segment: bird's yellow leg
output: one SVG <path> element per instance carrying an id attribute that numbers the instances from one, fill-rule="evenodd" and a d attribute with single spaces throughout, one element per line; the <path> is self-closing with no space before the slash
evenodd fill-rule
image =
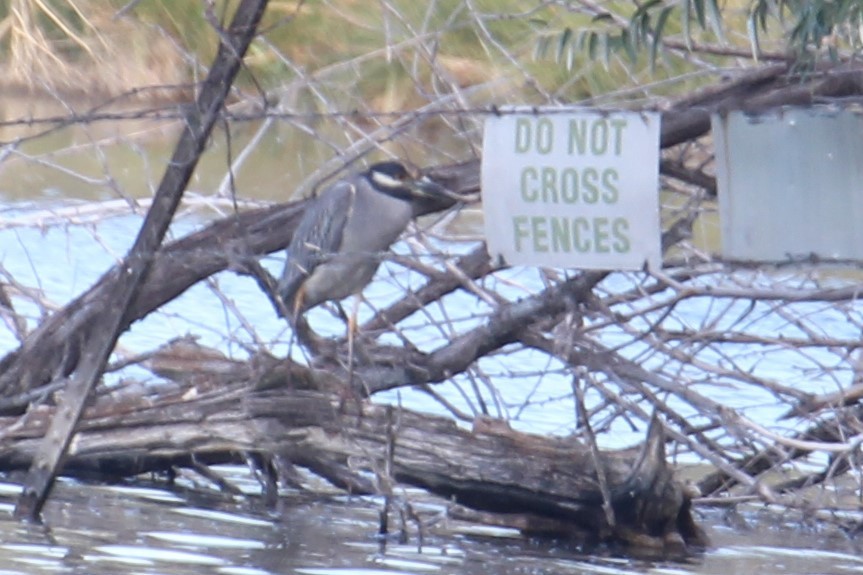
<path id="1" fill-rule="evenodd" d="M 354 344 L 357 332 L 357 320 L 358 312 L 361 300 L 359 295 L 353 297 L 352 311 L 348 319 L 347 335 L 348 345 L 348 366 L 351 380 L 353 376 L 354 360 Z"/>

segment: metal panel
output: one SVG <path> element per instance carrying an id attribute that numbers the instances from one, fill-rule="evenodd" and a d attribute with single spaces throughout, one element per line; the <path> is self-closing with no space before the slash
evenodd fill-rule
<path id="1" fill-rule="evenodd" d="M 803 257 L 863 259 L 863 117 L 857 112 L 829 107 L 784 108 L 768 114 L 753 116 L 742 112 L 714 115 L 712 122 L 715 144 L 723 256 L 733 259 L 764 261 L 777 261 Z"/>

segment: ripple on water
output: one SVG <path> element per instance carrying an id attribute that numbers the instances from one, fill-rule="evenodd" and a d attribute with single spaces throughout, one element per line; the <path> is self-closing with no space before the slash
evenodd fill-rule
<path id="1" fill-rule="evenodd" d="M 182 545 L 207 548 L 242 549 L 262 549 L 266 547 L 265 543 L 258 540 L 212 535 L 207 535 L 191 533 L 169 532 L 146 532 L 142 535 L 149 537 L 171 543 Z"/>
<path id="2" fill-rule="evenodd" d="M 172 512 L 184 515 L 202 518 L 230 523 L 269 527 L 272 527 L 272 522 L 238 514 L 193 507 L 181 507 L 171 509 Z"/>
<path id="3" fill-rule="evenodd" d="M 17 484 L 4 482 L 0 482 L 0 496 L 18 496 L 23 489 L 21 485 Z"/>
<path id="4" fill-rule="evenodd" d="M 161 489 L 120 485 L 106 485 L 98 488 L 105 491 L 112 492 L 122 495 L 138 498 L 151 501 L 171 503 L 187 503 L 184 499 L 176 494 L 167 490 Z"/>
<path id="5" fill-rule="evenodd" d="M 408 570 L 412 572 L 419 572 L 440 571 L 442 566 L 424 562 L 386 557 L 375 558 L 373 563 L 390 569 L 401 569 Z"/>
<path id="6" fill-rule="evenodd" d="M 30 544 L 1 544 L 0 549 L 12 551 L 24 554 L 39 555 L 58 558 L 64 557 L 68 552 L 68 548 L 63 546 L 40 545 Z"/>
<path id="7" fill-rule="evenodd" d="M 207 554 L 142 546 L 122 545 L 99 545 L 93 549 L 111 557 L 126 558 L 136 560 L 142 560 L 154 563 L 160 563 L 219 566 L 229 564 L 226 560 Z"/>
<path id="8" fill-rule="evenodd" d="M 225 567 L 220 567 L 216 569 L 217 572 L 224 575 L 272 575 L 272 572 L 256 568 L 246 567 L 227 566 Z"/>
<path id="9" fill-rule="evenodd" d="M 363 568 L 299 568 L 295 569 L 295 573 L 301 573 L 307 575 L 416 575 L 415 573 L 404 571 L 399 571 Z"/>

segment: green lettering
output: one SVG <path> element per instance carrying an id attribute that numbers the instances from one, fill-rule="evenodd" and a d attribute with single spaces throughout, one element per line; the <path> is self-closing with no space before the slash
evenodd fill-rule
<path id="1" fill-rule="evenodd" d="M 542 198 L 544 203 L 559 203 L 556 178 L 556 172 L 554 168 L 550 167 L 542 168 Z"/>
<path id="2" fill-rule="evenodd" d="M 552 151 L 553 143 L 553 123 L 547 118 L 540 118 L 537 123 L 536 144 L 537 151 L 542 154 L 547 154 Z"/>
<path id="3" fill-rule="evenodd" d="M 522 240 L 529 237 L 529 232 L 527 229 L 527 216 L 514 216 L 513 219 L 514 232 L 515 248 L 517 252 L 522 252 Z"/>
<path id="4" fill-rule="evenodd" d="M 599 190 L 598 186 L 599 178 L 599 174 L 595 168 L 585 168 L 582 172 L 582 188 L 583 192 L 582 197 L 583 201 L 588 204 L 594 204 L 598 202 L 599 198 Z"/>
<path id="5" fill-rule="evenodd" d="M 538 174 L 536 169 L 532 167 L 527 167 L 522 170 L 520 181 L 520 190 L 522 199 L 527 203 L 531 203 L 537 201 L 539 192 L 538 188 L 536 184 L 538 178 Z"/>
<path id="6" fill-rule="evenodd" d="M 517 118 L 516 122 L 515 139 L 515 153 L 520 154 L 528 152 L 531 146 L 531 133 L 532 133 L 530 120 L 526 118 Z"/>
<path id="7" fill-rule="evenodd" d="M 608 218 L 602 217 L 598 217 L 593 220 L 594 231 L 595 249 L 595 253 L 607 253 L 611 250 L 608 242 L 609 238 L 609 222 Z"/>
<path id="8" fill-rule="evenodd" d="M 628 236 L 629 226 L 628 220 L 624 218 L 615 218 L 612 224 L 612 235 L 614 239 L 613 246 L 614 251 L 618 253 L 628 253 L 632 247 Z"/>
<path id="9" fill-rule="evenodd" d="M 539 216 L 530 217 L 531 224 L 531 228 L 533 239 L 534 250 L 539 253 L 543 253 L 548 252 L 549 247 L 547 242 L 548 236 L 547 222 L 546 218 Z"/>
<path id="10" fill-rule="evenodd" d="M 551 232 L 552 250 L 555 252 L 572 252 L 571 230 L 567 218 L 559 217 L 551 217 Z"/>
<path id="11" fill-rule="evenodd" d="M 573 204 L 578 202 L 579 191 L 578 176 L 577 170 L 570 168 L 565 168 L 561 174 L 560 187 L 562 198 L 564 203 Z"/>
<path id="12" fill-rule="evenodd" d="M 616 204 L 619 198 L 619 191 L 617 187 L 617 184 L 619 177 L 617 170 L 613 168 L 608 168 L 602 172 L 602 186 L 606 192 L 603 195 L 603 201 L 607 204 Z"/>
<path id="13" fill-rule="evenodd" d="M 620 118 L 609 121 L 614 132 L 614 151 L 615 155 L 620 156 L 622 151 L 622 131 L 627 125 L 627 120 Z"/>
<path id="14" fill-rule="evenodd" d="M 576 251 L 584 253 L 590 251 L 591 245 L 587 238 L 590 230 L 590 225 L 586 218 L 579 217 L 572 220 L 573 236 L 573 246 Z"/>
<path id="15" fill-rule="evenodd" d="M 583 120 L 570 120 L 569 127 L 569 132 L 568 153 L 571 155 L 577 152 L 579 155 L 583 155 L 586 151 L 587 139 L 586 121 L 582 119 Z"/>
<path id="16" fill-rule="evenodd" d="M 608 125 L 606 120 L 594 121 L 591 131 L 591 150 L 594 155 L 604 155 L 607 150 L 609 137 L 608 132 Z"/>

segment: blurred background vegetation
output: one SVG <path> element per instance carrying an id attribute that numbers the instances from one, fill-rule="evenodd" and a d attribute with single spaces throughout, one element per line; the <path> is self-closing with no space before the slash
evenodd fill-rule
<path id="1" fill-rule="evenodd" d="M 861 2 L 854 0 L 665 0 L 595 2 L 591 0 L 546 2 L 525 0 L 395 0 L 367 1 L 273 0 L 269 5 L 263 34 L 249 54 L 243 90 L 272 89 L 303 75 L 323 75 L 337 82 L 338 90 L 349 89 L 379 111 L 420 105 L 423 92 L 414 84 L 433 90 L 441 71 L 460 88 L 513 77 L 527 99 L 534 94 L 570 102 L 594 98 L 622 87 L 649 83 L 664 86 L 655 94 L 680 93 L 699 83 L 705 70 L 750 64 L 760 58 L 808 60 L 856 54 L 860 46 Z M 6 69 L 3 76 L 7 89 L 60 91 L 93 95 L 115 95 L 138 87 L 146 98 L 176 98 L 183 93 L 169 87 L 199 80 L 217 45 L 212 25 L 226 20 L 237 2 L 188 0 L 7 0 L 0 2 L 0 49 Z"/>
<path id="2" fill-rule="evenodd" d="M 652 0 L 642 1 L 536 0 L 272 0 L 230 99 L 232 133 L 213 138 L 219 154 L 206 155 L 198 184 L 225 197 L 229 181 L 256 196 L 268 199 L 285 188 L 306 194 L 309 182 L 318 182 L 369 152 L 415 159 L 425 165 L 460 161 L 480 155 L 482 119 L 496 106 L 565 104 L 663 109 L 702 86 L 715 85 L 764 62 L 796 63 L 801 71 L 821 61 L 857 59 L 863 25 L 860 0 Z M 30 178 L 49 170 L 43 180 L 6 182 L 10 190 L 68 188 L 71 170 L 85 197 L 150 196 L 153 175 L 168 150 L 143 160 L 136 143 L 158 141 L 177 117 L 176 102 L 190 102 L 215 53 L 218 36 L 212 30 L 228 20 L 238 0 L 0 0 L 0 85 L 7 96 L 0 110 L 0 140 L 20 145 L 17 153 L 52 154 L 29 171 L 6 171 L 6 178 Z M 230 144 L 260 153 L 245 155 L 246 170 L 234 169 L 232 180 L 223 174 Z M 106 138 L 129 141 L 131 146 L 105 148 L 103 160 L 85 148 Z M 261 158 L 281 158 L 283 176 L 262 178 Z M 40 138 L 44 130 L 86 123 L 87 130 Z M 708 161 L 709 152 L 686 150 L 697 162 Z M 118 166 L 110 178 L 103 178 L 104 163 Z M 55 124 L 34 121 L 54 117 Z"/>

